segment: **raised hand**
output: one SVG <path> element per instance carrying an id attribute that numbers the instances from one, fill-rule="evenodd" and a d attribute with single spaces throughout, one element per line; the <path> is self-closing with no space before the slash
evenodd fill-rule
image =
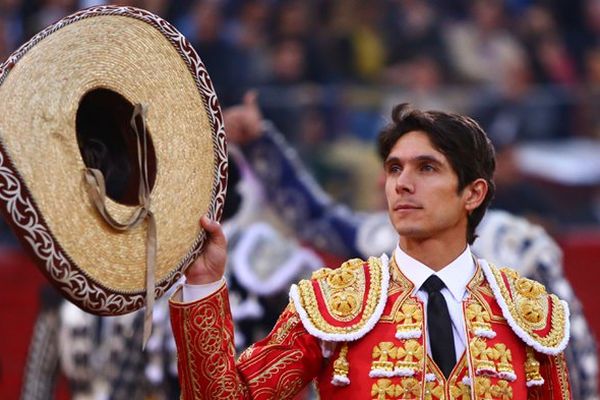
<path id="1" fill-rule="evenodd" d="M 192 265 L 185 272 L 187 283 L 194 285 L 206 284 L 218 281 L 223 276 L 227 259 L 227 242 L 222 229 L 219 223 L 210 219 L 204 215 L 200 220 L 200 224 L 207 234 L 207 241 L 203 251 Z"/>
<path id="2" fill-rule="evenodd" d="M 248 91 L 244 96 L 242 104 L 225 109 L 223 113 L 225 128 L 227 139 L 233 143 L 240 144 L 244 144 L 257 138 L 262 134 L 261 126 L 262 122 L 262 114 L 257 102 L 257 91 Z"/>

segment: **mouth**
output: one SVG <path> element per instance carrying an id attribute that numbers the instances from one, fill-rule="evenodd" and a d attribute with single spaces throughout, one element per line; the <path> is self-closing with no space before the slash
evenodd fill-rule
<path id="1" fill-rule="evenodd" d="M 406 211 L 422 209 L 422 207 L 412 204 L 398 204 L 393 207 L 394 212 L 395 211 Z"/>

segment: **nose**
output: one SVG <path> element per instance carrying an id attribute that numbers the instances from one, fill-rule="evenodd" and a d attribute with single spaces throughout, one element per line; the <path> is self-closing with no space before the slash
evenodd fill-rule
<path id="1" fill-rule="evenodd" d="M 405 192 L 410 193 L 414 193 L 415 184 L 414 181 L 414 177 L 411 173 L 409 169 L 405 169 L 397 175 L 395 184 L 395 188 L 397 193 Z"/>

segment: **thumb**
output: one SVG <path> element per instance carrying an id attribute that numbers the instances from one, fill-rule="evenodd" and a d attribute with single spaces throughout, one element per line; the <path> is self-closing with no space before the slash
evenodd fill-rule
<path id="1" fill-rule="evenodd" d="M 258 96 L 258 92 L 255 90 L 248 90 L 244 95 L 243 101 L 244 105 L 250 107 L 254 108 L 258 108 L 257 100 Z"/>
<path id="2" fill-rule="evenodd" d="M 209 241 L 221 247 L 226 247 L 227 243 L 226 239 L 220 224 L 216 221 L 210 219 L 207 215 L 201 216 L 200 223 L 201 227 L 207 231 Z"/>

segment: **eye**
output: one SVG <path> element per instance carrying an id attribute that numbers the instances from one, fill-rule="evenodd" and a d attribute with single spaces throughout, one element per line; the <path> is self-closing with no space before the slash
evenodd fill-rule
<path id="1" fill-rule="evenodd" d="M 423 172 L 431 172 L 435 171 L 435 167 L 431 164 L 422 164 L 420 170 Z"/>
<path id="2" fill-rule="evenodd" d="M 396 174 L 401 172 L 402 170 L 402 168 L 397 164 L 390 164 L 387 169 L 388 174 Z"/>

